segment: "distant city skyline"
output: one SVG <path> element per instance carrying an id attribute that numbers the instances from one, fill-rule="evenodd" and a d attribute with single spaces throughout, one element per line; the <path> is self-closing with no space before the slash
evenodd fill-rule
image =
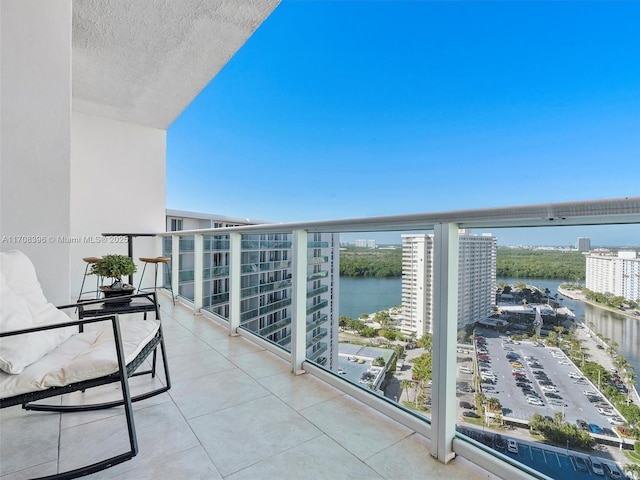
<path id="1" fill-rule="evenodd" d="M 167 131 L 167 208 L 286 222 L 350 218 L 616 198 L 639 195 L 640 121 L 640 39 L 635 19 L 640 18 L 640 2 L 308 2 L 284 1 Z M 489 230 L 501 245 L 575 245 L 577 237 L 590 237 L 592 246 L 630 246 L 640 244 L 640 225 L 627 226 Z M 400 243 L 399 233 L 371 236 L 379 243 Z"/>
<path id="2" fill-rule="evenodd" d="M 555 233 L 551 236 L 547 231 L 552 229 L 535 228 L 519 229 L 471 230 L 473 234 L 490 233 L 497 238 L 497 246 L 563 247 L 576 248 L 576 242 L 579 237 L 588 237 L 591 241 L 591 248 L 627 248 L 640 250 L 640 235 L 635 235 L 636 243 L 628 242 L 627 232 L 620 231 L 616 233 L 616 229 L 635 229 L 637 226 L 600 226 L 598 227 L 554 227 L 553 230 L 564 230 L 561 234 Z M 369 234 L 365 237 L 357 233 L 340 234 L 340 241 L 355 245 L 356 239 L 374 239 L 378 246 L 385 245 L 402 245 L 401 234 L 385 232 L 381 233 Z M 567 229 L 589 231 L 594 235 L 585 234 L 572 237 L 572 231 L 566 232 Z M 405 233 L 416 233 L 414 232 L 401 232 Z"/>

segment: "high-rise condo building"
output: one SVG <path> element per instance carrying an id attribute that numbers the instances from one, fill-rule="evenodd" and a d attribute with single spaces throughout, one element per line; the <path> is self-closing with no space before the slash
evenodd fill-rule
<path id="1" fill-rule="evenodd" d="M 459 234 L 459 257 L 458 328 L 485 318 L 492 314 L 495 306 L 497 239 L 490 235 L 473 235 L 463 230 Z M 432 317 L 434 238 L 433 234 L 403 235 L 402 276 L 402 301 L 403 321 L 402 330 L 409 333 L 415 333 L 419 336 L 432 332 Z"/>
<path id="2" fill-rule="evenodd" d="M 587 252 L 591 250 L 591 245 L 590 238 L 586 237 L 578 237 L 576 244 L 576 247 L 579 252 Z"/>
<path id="3" fill-rule="evenodd" d="M 640 259 L 635 251 L 620 251 L 616 254 L 605 252 L 594 252 L 586 255 L 586 288 L 594 292 L 623 297 L 628 300 L 640 301 Z"/>

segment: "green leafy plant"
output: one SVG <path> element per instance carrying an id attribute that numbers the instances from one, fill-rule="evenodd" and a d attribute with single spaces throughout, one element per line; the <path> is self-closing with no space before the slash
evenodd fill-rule
<path id="1" fill-rule="evenodd" d="M 114 282 L 111 286 L 112 289 L 122 288 L 122 277 L 125 276 L 132 275 L 136 270 L 136 266 L 131 257 L 124 255 L 105 255 L 97 262 L 91 266 L 90 273 L 100 276 L 114 279 Z"/>

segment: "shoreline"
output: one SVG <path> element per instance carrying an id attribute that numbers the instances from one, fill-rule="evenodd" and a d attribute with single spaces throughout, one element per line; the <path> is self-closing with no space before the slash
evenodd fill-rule
<path id="1" fill-rule="evenodd" d="M 588 300 L 586 298 L 582 292 L 574 290 L 569 290 L 558 288 L 558 292 L 568 298 L 585 303 L 620 314 L 617 310 L 604 306 Z M 597 333 L 582 321 L 574 320 L 578 323 L 587 331 L 592 335 L 589 337 L 580 335 L 582 341 L 586 344 L 591 344 L 594 346 L 600 344 L 605 347 L 605 351 L 611 348 Z M 608 364 L 609 368 L 613 368 L 613 361 L 608 353 L 604 353 L 596 348 L 593 350 L 589 347 L 590 354 L 600 358 L 602 364 Z M 640 405 L 640 394 L 636 384 L 631 384 L 636 405 Z M 635 320 L 640 320 L 640 316 L 632 315 L 626 315 Z M 569 292 L 574 295 L 566 294 Z"/>
<path id="2" fill-rule="evenodd" d="M 610 311 L 619 315 L 623 315 L 635 320 L 640 320 L 640 314 L 635 314 L 620 310 L 609 307 L 587 299 L 585 295 L 581 291 L 577 290 L 569 290 L 559 287 L 557 288 L 558 293 L 568 298 L 588 304 L 601 309 Z"/>

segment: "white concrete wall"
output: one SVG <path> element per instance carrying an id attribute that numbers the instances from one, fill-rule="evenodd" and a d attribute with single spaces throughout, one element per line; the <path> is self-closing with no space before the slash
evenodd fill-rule
<path id="1" fill-rule="evenodd" d="M 78 295 L 85 266 L 82 257 L 118 253 L 127 254 L 127 243 L 116 243 L 113 238 L 105 238 L 109 243 L 99 243 L 88 240 L 107 232 L 157 233 L 165 231 L 166 139 L 166 131 L 149 127 L 127 123 L 73 111 L 71 127 L 71 236 L 76 243 L 72 243 L 70 262 L 72 296 Z M 138 279 L 143 267 L 137 259 L 141 257 L 157 256 L 161 254 L 160 238 L 134 238 L 134 257 L 138 265 Z M 145 274 L 146 285 L 153 284 L 152 271 Z M 95 286 L 95 277 L 89 277 L 90 282 Z"/>
<path id="2" fill-rule="evenodd" d="M 69 296 L 69 246 L 55 241 L 58 236 L 68 235 L 70 230 L 70 154 L 71 82 L 71 31 L 72 11 L 71 0 L 2 0 L 0 4 L 1 68 L 0 95 L 0 233 L 2 237 L 1 250 L 19 249 L 26 253 L 34 263 L 47 298 L 54 303 L 65 303 Z"/>

